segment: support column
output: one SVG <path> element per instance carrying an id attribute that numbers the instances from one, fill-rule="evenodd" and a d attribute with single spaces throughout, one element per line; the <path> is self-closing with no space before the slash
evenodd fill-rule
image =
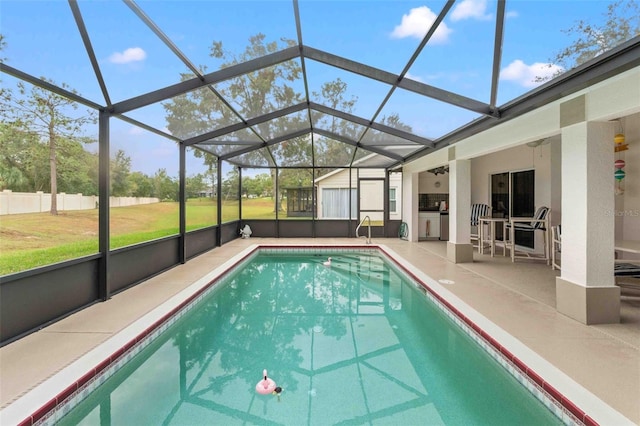
<path id="1" fill-rule="evenodd" d="M 186 190 L 186 147 L 183 143 L 179 143 L 179 192 L 178 196 L 179 200 L 179 232 L 178 257 L 181 264 L 186 263 L 186 203 L 187 199 Z"/>
<path id="2" fill-rule="evenodd" d="M 405 172 L 403 170 L 402 181 L 402 201 L 403 221 L 407 224 L 409 233 L 408 240 L 414 242 L 418 241 L 419 237 L 418 227 L 419 207 L 419 173 Z"/>
<path id="3" fill-rule="evenodd" d="M 99 111 L 98 123 L 99 163 L 99 169 L 98 186 L 99 190 L 98 199 L 99 200 L 98 209 L 99 218 L 98 223 L 98 239 L 99 251 L 101 256 L 98 263 L 98 293 L 100 300 L 105 301 L 111 298 L 111 294 L 109 261 L 110 253 L 110 142 L 110 114 L 105 111 Z"/>
<path id="4" fill-rule="evenodd" d="M 453 159 L 449 163 L 449 240 L 447 244 L 447 255 L 448 259 L 455 263 L 473 262 L 473 247 L 470 240 L 471 190 L 471 165 L 470 160 L 457 160 Z M 450 148 L 450 158 L 454 156 L 453 149 Z"/>
<path id="5" fill-rule="evenodd" d="M 614 216 L 610 214 L 614 207 L 614 182 L 613 175 L 614 153 L 613 146 L 614 124 L 585 121 L 563 127 L 562 132 L 562 259 L 561 276 L 556 278 L 556 307 L 559 312 L 585 324 L 619 323 L 620 317 L 620 290 L 614 283 Z"/>

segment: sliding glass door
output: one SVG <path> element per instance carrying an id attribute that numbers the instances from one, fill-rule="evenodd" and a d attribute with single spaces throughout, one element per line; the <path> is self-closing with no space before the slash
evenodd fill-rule
<path id="1" fill-rule="evenodd" d="M 523 170 L 525 171 L 506 172 L 491 175 L 491 192 L 492 216 L 504 218 L 513 217 L 532 217 L 535 212 L 535 170 Z M 515 239 L 516 245 L 532 248 L 534 247 L 533 233 L 521 232 L 516 232 Z M 497 230 L 497 238 L 502 239 L 502 230 Z"/>

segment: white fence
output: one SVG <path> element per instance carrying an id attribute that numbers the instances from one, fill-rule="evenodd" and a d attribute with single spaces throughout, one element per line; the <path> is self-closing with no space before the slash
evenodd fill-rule
<path id="1" fill-rule="evenodd" d="M 34 193 L 14 192 L 10 190 L 5 190 L 0 193 L 0 215 L 45 212 L 50 211 L 51 205 L 51 194 L 40 191 Z M 84 196 L 82 193 L 74 194 L 59 193 L 57 196 L 57 211 L 80 210 L 96 209 L 98 206 L 98 196 Z M 161 200 L 157 198 L 147 197 L 110 197 L 110 207 L 121 207 L 135 205 L 157 203 Z"/>

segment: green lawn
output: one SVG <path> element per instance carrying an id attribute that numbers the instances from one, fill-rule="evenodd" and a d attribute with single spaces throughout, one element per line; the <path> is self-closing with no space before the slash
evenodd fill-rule
<path id="1" fill-rule="evenodd" d="M 5 275 L 91 254 L 98 253 L 98 210 L 65 211 L 56 216 L 45 213 L 10 215 L 0 217 L 0 275 Z M 110 246 L 114 249 L 179 233 L 179 205 L 176 201 L 153 204 L 114 208 L 110 209 Z M 216 201 L 212 199 L 199 198 L 188 200 L 186 206 L 186 227 L 188 231 L 215 225 L 217 221 L 217 208 Z M 274 201 L 268 197 L 257 199 L 243 199 L 242 203 L 243 219 L 275 219 Z M 238 220 L 238 201 L 225 202 L 222 207 L 222 223 Z"/>

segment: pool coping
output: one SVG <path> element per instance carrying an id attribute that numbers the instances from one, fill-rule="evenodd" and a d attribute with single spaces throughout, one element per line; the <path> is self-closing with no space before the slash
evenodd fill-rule
<path id="1" fill-rule="evenodd" d="M 150 336 L 161 333 L 160 326 L 211 287 L 212 283 L 220 280 L 238 264 L 244 261 L 262 249 L 307 250 L 323 250 L 366 249 L 377 250 L 393 261 L 394 265 L 405 273 L 424 289 L 426 295 L 437 304 L 460 326 L 524 385 L 521 379 L 526 379 L 541 392 L 556 402 L 557 408 L 563 410 L 568 417 L 586 425 L 607 424 L 633 424 L 631 421 L 608 405 L 522 343 L 472 308 L 437 281 L 420 270 L 383 244 L 253 244 L 243 250 L 126 327 L 0 411 L 0 421 L 5 424 L 29 425 L 45 421 L 51 413 L 72 395 L 76 396 L 82 387 L 92 381 L 108 368 L 116 369 L 126 361 L 125 356 L 130 350 Z M 588 407 L 589 414 L 579 407 Z"/>

